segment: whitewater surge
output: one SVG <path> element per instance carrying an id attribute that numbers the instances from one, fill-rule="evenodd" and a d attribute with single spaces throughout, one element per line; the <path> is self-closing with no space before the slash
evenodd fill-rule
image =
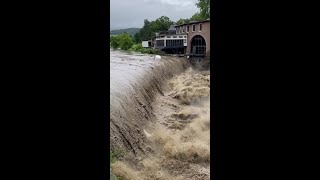
<path id="1" fill-rule="evenodd" d="M 190 63 L 186 59 L 175 57 L 163 57 L 160 59 L 155 59 L 152 55 L 127 54 L 117 51 L 110 50 L 111 60 L 110 65 L 111 69 L 110 76 L 111 86 L 110 93 L 110 149 L 124 151 L 128 158 L 130 154 L 134 157 L 138 157 L 150 151 L 152 149 L 147 144 L 148 139 L 144 130 L 150 123 L 154 123 L 156 119 L 153 109 L 152 103 L 156 95 L 162 95 L 165 88 L 163 84 L 166 80 L 171 78 L 175 75 L 179 74 L 189 67 L 190 67 Z"/>
<path id="2" fill-rule="evenodd" d="M 122 160 L 118 161 L 112 165 L 112 172 L 122 179 L 134 180 L 143 179 L 157 179 L 162 180 L 171 179 L 192 180 L 190 179 L 203 180 L 210 179 L 210 71 L 195 71 L 190 67 L 186 72 L 169 79 L 163 84 L 165 88 L 162 95 L 158 94 L 154 96 L 154 100 L 151 104 L 156 121 L 148 126 L 143 131 L 146 135 L 150 149 L 150 153 L 146 155 L 138 161 L 133 164 L 128 160 Z"/>

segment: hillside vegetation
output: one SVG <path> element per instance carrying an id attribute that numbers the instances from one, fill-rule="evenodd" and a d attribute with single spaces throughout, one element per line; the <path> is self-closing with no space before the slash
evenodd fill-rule
<path id="1" fill-rule="evenodd" d="M 129 33 L 128 34 L 133 36 L 135 33 L 139 32 L 140 28 L 129 28 L 125 29 L 113 30 L 110 31 L 110 35 L 117 35 L 125 33 Z"/>

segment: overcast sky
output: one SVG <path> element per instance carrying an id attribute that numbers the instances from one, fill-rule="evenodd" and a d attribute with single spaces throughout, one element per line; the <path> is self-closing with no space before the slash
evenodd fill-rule
<path id="1" fill-rule="evenodd" d="M 170 20 L 175 21 L 181 18 L 190 18 L 194 13 L 198 12 L 198 9 L 195 4 L 196 4 L 197 0 L 110 0 L 110 8 L 111 12 L 110 17 L 110 29 L 133 28 L 131 27 L 141 28 L 143 25 L 144 19 L 148 19 L 150 21 L 154 20 L 162 16 L 166 16 L 170 18 Z"/>

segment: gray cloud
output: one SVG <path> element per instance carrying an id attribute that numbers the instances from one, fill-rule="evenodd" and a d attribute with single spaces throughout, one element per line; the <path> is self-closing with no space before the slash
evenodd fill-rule
<path id="1" fill-rule="evenodd" d="M 143 25 L 144 19 L 147 19 L 151 21 L 156 19 L 162 16 L 168 16 L 171 20 L 176 21 L 181 18 L 190 18 L 194 13 L 198 12 L 198 9 L 195 4 L 196 4 L 197 0 L 110 0 L 110 28 L 115 29 L 135 27 L 141 28 Z"/>

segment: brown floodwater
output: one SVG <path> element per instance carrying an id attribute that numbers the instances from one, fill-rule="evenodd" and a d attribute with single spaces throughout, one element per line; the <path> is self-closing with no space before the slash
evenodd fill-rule
<path id="1" fill-rule="evenodd" d="M 210 71 L 198 71 L 193 68 L 187 59 L 176 57 L 163 56 L 160 60 L 155 60 L 152 55 L 129 54 L 117 51 L 110 50 L 111 58 L 111 71 L 110 78 L 111 82 L 110 121 L 110 149 L 113 151 L 121 150 L 124 154 L 117 162 L 112 164 L 112 172 L 122 179 L 138 180 L 143 179 L 168 179 L 205 180 L 210 179 Z"/>
<path id="2" fill-rule="evenodd" d="M 119 149 L 124 150 L 129 153 L 137 154 L 146 153 L 147 147 L 145 143 L 146 138 L 143 132 L 143 128 L 154 121 L 154 115 L 151 103 L 153 102 L 155 95 L 164 93 L 163 82 L 177 74 L 179 74 L 189 67 L 190 63 L 185 58 L 171 57 L 163 57 L 159 60 L 155 60 L 152 55 L 128 54 L 123 52 L 110 50 L 111 61 L 110 64 L 110 89 L 110 134 L 110 148 L 113 150 Z"/>

